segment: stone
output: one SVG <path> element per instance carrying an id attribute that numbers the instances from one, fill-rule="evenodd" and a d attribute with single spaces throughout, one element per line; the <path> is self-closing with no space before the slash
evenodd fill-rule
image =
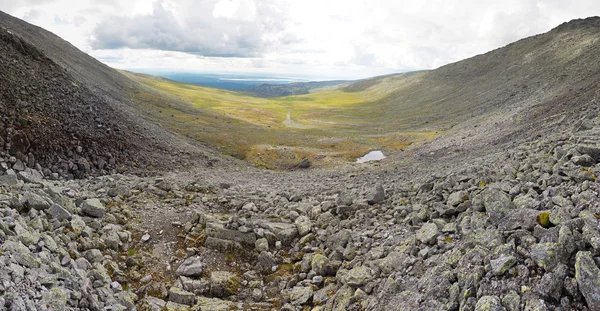
<path id="1" fill-rule="evenodd" d="M 520 298 L 519 294 L 515 291 L 510 291 L 509 293 L 505 295 L 502 299 L 502 303 L 508 311 L 520 311 Z"/>
<path id="2" fill-rule="evenodd" d="M 417 240 L 418 240 L 425 244 L 433 244 L 436 240 L 436 239 L 439 234 L 439 232 L 436 224 L 434 223 L 426 223 L 417 231 L 416 236 Z"/>
<path id="3" fill-rule="evenodd" d="M 256 261 L 256 269 L 264 273 L 268 273 L 271 272 L 272 268 L 277 265 L 277 262 L 272 254 L 266 251 L 262 251 L 259 255 Z"/>
<path id="4" fill-rule="evenodd" d="M 100 200 L 95 198 L 93 199 L 88 199 L 83 202 L 82 205 L 81 209 L 84 214 L 91 217 L 98 218 L 102 218 L 104 215 L 106 210 L 104 206 L 100 201 Z"/>
<path id="5" fill-rule="evenodd" d="M 5 241 L 0 247 L 3 252 L 7 252 L 11 254 L 12 258 L 18 263 L 23 266 L 30 268 L 36 268 L 40 266 L 40 262 L 34 257 L 29 249 L 23 243 L 19 242 L 9 241 Z"/>
<path id="6" fill-rule="evenodd" d="M 367 194 L 366 199 L 369 205 L 373 205 L 381 202 L 385 200 L 385 190 L 381 184 L 378 184 L 373 188 L 369 190 Z"/>
<path id="7" fill-rule="evenodd" d="M 492 222 L 496 224 L 500 223 L 503 218 L 510 213 L 512 213 L 516 208 L 508 194 L 498 189 L 489 188 L 485 190 L 482 194 L 482 198 L 484 207 Z"/>
<path id="8" fill-rule="evenodd" d="M 328 269 L 329 259 L 325 256 L 321 254 L 316 254 L 312 257 L 311 262 L 311 268 L 317 275 L 326 276 L 328 273 Z"/>
<path id="9" fill-rule="evenodd" d="M 306 235 L 306 234 L 310 233 L 313 224 L 312 223 L 308 217 L 304 216 L 299 216 L 294 222 L 296 226 L 299 235 L 302 236 Z"/>
<path id="10" fill-rule="evenodd" d="M 295 287 L 291 289 L 290 294 L 290 301 L 295 305 L 303 305 L 307 303 L 312 297 L 314 292 L 312 288 L 310 287 Z"/>
<path id="11" fill-rule="evenodd" d="M 63 220 L 71 220 L 72 218 L 72 214 L 61 206 L 57 204 L 52 204 L 48 210 L 48 214 L 54 219 Z"/>
<path id="12" fill-rule="evenodd" d="M 241 282 L 240 277 L 234 273 L 226 271 L 213 271 L 210 275 L 210 292 L 212 296 L 216 297 L 221 298 L 233 295 L 237 293 Z"/>
<path id="13" fill-rule="evenodd" d="M 201 276 L 204 269 L 204 264 L 199 256 L 192 256 L 194 257 L 189 257 L 182 262 L 177 269 L 176 272 L 177 275 L 190 277 Z"/>
<path id="14" fill-rule="evenodd" d="M 206 230 L 206 236 L 209 237 L 217 238 L 217 239 L 233 241 L 241 244 L 245 246 L 254 246 L 256 240 L 256 236 L 254 232 L 243 233 L 237 230 L 232 230 L 224 228 L 222 224 L 216 223 L 207 223 Z"/>
<path id="15" fill-rule="evenodd" d="M 579 290 L 584 297 L 590 310 L 600 310 L 600 270 L 596 264 L 590 252 L 585 252 L 581 251 L 576 254 L 575 273 L 575 278 L 578 284 Z"/>
<path id="16" fill-rule="evenodd" d="M 13 164 L 12 169 L 18 172 L 23 171 L 26 169 L 26 168 L 24 164 L 21 160 L 18 160 Z"/>
<path id="17" fill-rule="evenodd" d="M 6 186 L 10 187 L 15 186 L 18 184 L 18 180 L 16 175 L 3 175 L 1 176 L 0 177 L 0 186 Z"/>
<path id="18" fill-rule="evenodd" d="M 579 156 L 573 156 L 571 160 L 574 164 L 585 167 L 590 167 L 594 165 L 596 161 L 590 156 L 586 154 L 585 155 Z"/>
<path id="19" fill-rule="evenodd" d="M 204 279 L 199 280 L 190 278 L 183 276 L 181 276 L 180 279 L 184 289 L 187 291 L 192 292 L 197 295 L 204 295 L 210 292 L 210 282 L 207 280 L 202 280 Z"/>
<path id="20" fill-rule="evenodd" d="M 459 204 L 464 202 L 468 200 L 469 198 L 468 192 L 464 191 L 459 191 L 451 193 L 447 200 L 447 204 L 451 206 L 458 206 Z"/>
<path id="21" fill-rule="evenodd" d="M 476 305 L 475 307 L 475 311 L 503 311 L 505 310 L 501 303 L 500 299 L 498 297 L 494 296 L 483 296 L 478 300 Z"/>
<path id="22" fill-rule="evenodd" d="M 26 192 L 24 196 L 25 200 L 27 200 L 28 206 L 31 208 L 38 210 L 45 210 L 49 208 L 52 204 L 50 201 L 32 192 Z"/>
<path id="23" fill-rule="evenodd" d="M 257 239 L 255 243 L 255 250 L 258 252 L 268 251 L 269 249 L 269 244 L 267 239 L 265 238 L 259 238 L 261 239 Z"/>
<path id="24" fill-rule="evenodd" d="M 504 256 L 506 257 L 501 257 L 490 261 L 491 270 L 494 275 L 499 276 L 505 274 L 516 262 L 516 258 L 513 256 Z"/>
<path id="25" fill-rule="evenodd" d="M 147 233 L 145 233 L 141 238 L 141 242 L 144 243 L 148 242 L 150 240 L 151 236 Z"/>
<path id="26" fill-rule="evenodd" d="M 194 305 L 196 302 L 196 296 L 192 293 L 186 291 L 182 289 L 175 287 L 171 287 L 169 291 L 169 295 L 168 299 L 171 303 L 172 302 L 185 305 L 190 306 Z"/>
<path id="27" fill-rule="evenodd" d="M 43 179 L 43 176 L 37 170 L 28 168 L 23 171 L 20 172 L 19 171 L 17 175 L 18 179 L 19 179 L 29 183 L 42 183 Z"/>
<path id="28" fill-rule="evenodd" d="M 148 296 L 142 300 L 141 305 L 141 310 L 156 311 L 161 311 L 165 309 L 166 307 L 167 302 L 161 299 L 155 297 L 149 296 Z"/>
<path id="29" fill-rule="evenodd" d="M 568 254 L 565 248 L 558 243 L 539 243 L 531 246 L 530 253 L 531 257 L 538 266 L 543 268 L 547 271 L 550 271 L 556 267 L 559 263 L 565 263 L 568 259 Z"/>
<path id="30" fill-rule="evenodd" d="M 375 276 L 374 275 L 373 270 L 366 266 L 357 266 L 350 270 L 344 277 L 345 284 L 351 287 L 359 287 L 364 285 L 373 280 Z"/>

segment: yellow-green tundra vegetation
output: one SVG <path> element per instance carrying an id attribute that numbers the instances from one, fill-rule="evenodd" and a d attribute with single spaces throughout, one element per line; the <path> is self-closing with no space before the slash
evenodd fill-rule
<path id="1" fill-rule="evenodd" d="M 305 158 L 310 160 L 313 166 L 329 166 L 350 162 L 372 150 L 392 151 L 405 148 L 413 144 L 430 141 L 442 132 L 443 127 L 433 128 L 425 122 L 417 127 L 412 119 L 409 123 L 410 112 L 391 111 L 389 102 L 385 98 L 403 88 L 418 83 L 423 74 L 419 73 L 382 77 L 334 87 L 314 90 L 308 94 L 273 98 L 263 98 L 240 92 L 181 83 L 153 76 L 126 72 L 122 73 L 140 83 L 142 87 L 130 92 L 145 114 L 162 126 L 201 142 L 206 143 L 228 154 L 259 166 L 278 169 L 291 168 Z"/>

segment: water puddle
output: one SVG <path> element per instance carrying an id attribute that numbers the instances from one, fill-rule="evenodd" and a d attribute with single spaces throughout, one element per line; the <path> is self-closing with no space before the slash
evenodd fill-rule
<path id="1" fill-rule="evenodd" d="M 378 151 L 372 151 L 362 157 L 357 159 L 357 163 L 363 163 L 371 161 L 378 161 L 383 159 L 387 157 L 382 153 L 383 152 L 376 150 Z"/>

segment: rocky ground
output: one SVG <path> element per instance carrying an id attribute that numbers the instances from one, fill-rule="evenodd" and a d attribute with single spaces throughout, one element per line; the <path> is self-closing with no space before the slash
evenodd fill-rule
<path id="1" fill-rule="evenodd" d="M 600 310 L 600 186 L 595 178 L 600 174 L 600 118 L 595 118 L 578 125 L 576 129 L 528 141 L 497 154 L 495 159 L 470 159 L 468 165 L 450 170 L 437 170 L 442 164 L 406 174 L 405 165 L 359 165 L 329 170 L 275 172 L 229 167 L 202 168 L 189 173 L 169 173 L 159 177 L 113 175 L 70 181 L 45 179 L 44 174 L 22 162 L 2 161 L 0 165 L 0 280 L 0 310 L 437 310 Z"/>

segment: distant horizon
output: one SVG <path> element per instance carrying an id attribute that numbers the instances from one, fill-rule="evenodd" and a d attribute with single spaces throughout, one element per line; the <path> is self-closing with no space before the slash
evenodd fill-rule
<path id="1" fill-rule="evenodd" d="M 224 71 L 219 72 L 213 71 L 181 69 L 155 68 L 117 68 L 115 69 L 129 71 L 139 73 L 161 76 L 164 74 L 184 74 L 214 76 L 235 76 L 255 78 L 274 78 L 284 80 L 289 80 L 295 82 L 310 82 L 333 81 L 357 81 L 382 76 L 406 73 L 423 70 L 415 70 L 399 72 L 392 72 L 385 74 L 371 75 L 363 76 L 356 78 L 346 78 L 334 76 L 321 75 L 321 76 L 298 74 L 291 74 L 271 72 Z"/>
<path id="2" fill-rule="evenodd" d="M 133 68 L 159 70 L 191 71 L 204 73 L 245 74 L 297 77 L 313 81 L 354 80 L 402 72 L 433 69 L 494 50 L 524 38 L 544 33 L 570 20 L 600 15 L 600 2 L 591 0 L 570 2 L 544 0 L 507 2 L 467 0 L 461 1 L 398 1 L 376 0 L 368 2 L 355 0 L 307 1 L 279 0 L 132 0 L 92 1 L 46 0 L 42 1 L 16 0 L 0 2 L 0 10 L 50 31 L 102 62 L 116 69 Z"/>

